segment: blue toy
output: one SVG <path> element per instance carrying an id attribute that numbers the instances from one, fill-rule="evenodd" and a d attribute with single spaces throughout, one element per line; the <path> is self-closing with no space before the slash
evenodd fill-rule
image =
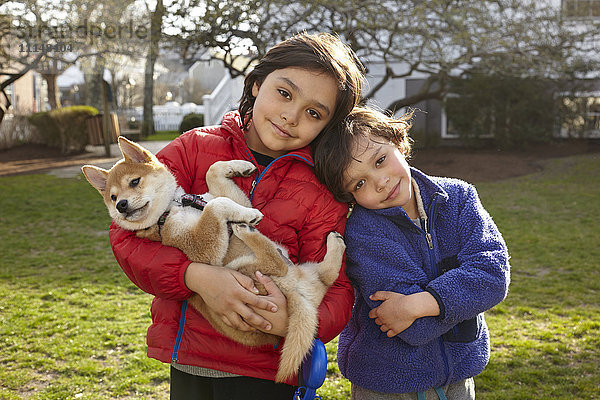
<path id="1" fill-rule="evenodd" d="M 321 397 L 316 395 L 316 391 L 324 382 L 327 371 L 327 354 L 325 346 L 320 339 L 316 338 L 314 341 L 313 348 L 303 362 L 301 368 L 304 386 L 300 386 L 294 394 L 293 400 L 306 400 L 321 399 Z"/>

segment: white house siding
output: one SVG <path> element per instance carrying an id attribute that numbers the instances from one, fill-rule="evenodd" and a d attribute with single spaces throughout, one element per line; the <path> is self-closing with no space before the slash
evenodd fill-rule
<path id="1" fill-rule="evenodd" d="M 368 105 L 381 109 L 385 109 L 396 100 L 416 94 L 428 75 L 421 73 L 415 73 L 406 78 L 391 79 L 368 101 Z M 445 120 L 442 114 L 442 109 L 440 101 L 434 100 L 427 100 L 411 106 L 419 110 L 415 115 L 412 132 L 423 135 L 439 137 L 444 135 L 446 131 Z M 368 74 L 366 75 L 367 83 L 364 89 L 363 94 L 367 93 L 385 77 L 385 64 L 376 61 L 368 63 Z M 399 64 L 392 64 L 392 68 L 397 72 L 408 69 L 408 65 Z M 396 110 L 396 115 L 403 115 L 407 110 L 403 109 Z"/>

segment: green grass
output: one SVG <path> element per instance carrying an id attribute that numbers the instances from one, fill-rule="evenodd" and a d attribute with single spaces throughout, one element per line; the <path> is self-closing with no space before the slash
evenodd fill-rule
<path id="1" fill-rule="evenodd" d="M 63 179 L 47 175 L 0 177 L 0 357 L 0 399 L 168 399 L 168 367 L 145 356 L 145 332 L 148 325 L 151 296 L 143 293 L 128 280 L 115 262 L 110 249 L 107 230 L 110 220 L 99 195 L 83 178 Z M 509 298 L 486 314 L 492 337 L 492 356 L 488 368 L 476 379 L 477 399 L 600 399 L 600 296 L 598 216 L 600 212 L 600 157 L 596 154 L 550 161 L 545 170 L 537 174 L 504 181 L 477 185 L 482 201 L 504 234 L 511 254 L 512 278 Z M 340 376 L 335 363 L 336 341 L 327 344 L 329 356 L 328 379 L 319 392 L 324 399 L 349 399 L 349 383 Z"/>
<path id="2" fill-rule="evenodd" d="M 154 135 L 150 135 L 142 139 L 145 141 L 170 141 L 178 137 L 181 133 L 178 131 L 157 131 Z"/>
<path id="3" fill-rule="evenodd" d="M 120 270 L 111 253 L 108 238 L 109 217 L 98 193 L 83 179 L 62 179 L 44 175 L 0 178 L 0 237 L 0 300 L 0 399 L 100 399 L 131 398 L 164 399 L 168 390 L 168 369 L 160 363 L 146 357 L 144 333 L 148 323 L 151 297 L 138 290 Z"/>
<path id="4" fill-rule="evenodd" d="M 509 295 L 505 301 L 486 314 L 492 337 L 492 356 L 489 366 L 476 380 L 479 392 L 485 399 L 521 399 L 542 398 L 565 399 L 587 399 L 600 398 L 600 294 L 600 256 L 598 218 L 600 211 L 600 156 L 594 155 L 551 160 L 544 171 L 533 175 L 486 185 L 478 185 L 482 200 L 503 233 L 511 252 L 512 280 Z"/>

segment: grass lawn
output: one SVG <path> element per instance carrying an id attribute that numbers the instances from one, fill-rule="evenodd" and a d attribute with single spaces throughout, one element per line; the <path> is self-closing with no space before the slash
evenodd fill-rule
<path id="1" fill-rule="evenodd" d="M 151 296 L 140 291 L 126 278 L 114 260 L 108 241 L 109 218 L 99 195 L 83 178 L 63 179 L 47 175 L 0 177 L 0 387 L 0 399 L 168 399 L 168 366 L 145 357 L 145 331 L 148 325 Z M 509 298 L 486 314 L 492 337 L 492 358 L 486 370 L 476 378 L 477 399 L 600 399 L 600 266 L 598 217 L 600 211 L 600 158 L 597 154 L 552 160 L 542 172 L 519 178 L 477 185 L 482 201 L 505 236 L 512 258 L 512 281 Z M 335 365 L 335 341 L 327 345 L 330 361 L 327 381 L 319 391 L 323 399 L 345 399 L 349 397 L 349 383 L 340 376 Z"/>
<path id="2" fill-rule="evenodd" d="M 142 139 L 145 141 L 170 141 L 178 137 L 181 133 L 178 131 L 157 131 L 154 135 L 150 135 Z"/>

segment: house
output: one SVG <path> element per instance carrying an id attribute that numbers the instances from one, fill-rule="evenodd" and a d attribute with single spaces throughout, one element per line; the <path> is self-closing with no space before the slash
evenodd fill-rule
<path id="1" fill-rule="evenodd" d="M 220 123 L 222 116 L 227 112 L 237 108 L 243 90 L 244 80 L 243 76 L 232 77 L 228 70 L 225 67 L 222 61 L 223 56 L 210 50 L 189 68 L 189 76 L 191 81 L 199 83 L 202 87 L 207 89 L 207 93 L 202 96 L 202 103 L 204 107 L 204 117 L 205 125 L 212 125 Z M 243 65 L 247 64 L 247 59 L 240 56 L 235 59 L 232 66 L 237 69 L 243 69 Z"/>
<path id="2" fill-rule="evenodd" d="M 562 100 L 569 107 L 577 112 L 578 116 L 568 121 L 559 121 L 556 126 L 555 135 L 559 137 L 600 137 L 600 83 L 597 70 L 589 79 L 578 82 L 578 86 L 583 86 L 585 90 L 578 90 Z M 452 123 L 445 111 L 442 101 L 433 99 L 413 104 L 414 109 L 420 110 L 416 113 L 411 133 L 419 135 L 419 140 L 448 142 L 461 137 L 452 127 Z M 384 109 L 395 100 L 416 94 L 427 79 L 427 75 L 420 73 L 413 73 L 410 77 L 391 79 L 369 100 L 369 104 Z M 570 22 L 573 29 L 579 29 L 591 23 L 599 24 L 600 20 L 600 0 L 551 0 L 555 7 L 560 7 L 563 16 Z M 386 65 L 376 59 L 366 62 L 368 69 L 366 91 L 378 84 L 385 75 Z M 600 55 L 600 43 L 589 43 L 588 51 Z M 392 68 L 396 71 L 408 70 L 400 64 L 391 64 Z M 560 97 L 567 93 L 555 93 L 556 98 L 560 101 Z M 397 115 L 404 113 L 403 109 L 397 111 Z"/>
<path id="3" fill-rule="evenodd" d="M 211 57 L 211 51 L 206 51 L 199 59 L 191 65 L 188 71 L 188 78 L 192 81 L 196 82 L 200 90 L 207 94 L 212 92 L 217 86 L 219 82 L 226 72 L 226 69 L 221 60 L 215 59 Z"/>
<path id="4" fill-rule="evenodd" d="M 600 138 L 600 83 L 596 70 L 595 76 L 590 76 L 589 79 L 584 80 L 582 86 L 586 89 L 576 91 L 573 96 L 568 97 L 564 99 L 564 104 L 576 111 L 579 116 L 570 127 L 563 123 L 560 129 L 560 136 L 567 137 L 574 135 L 580 135 L 584 137 Z M 600 0 L 561 0 L 561 8 L 563 15 L 572 25 L 576 29 L 583 26 L 587 26 L 600 23 Z M 596 41 L 588 44 L 587 50 L 597 56 L 600 52 L 600 42 Z"/>
<path id="5" fill-rule="evenodd" d="M 27 116 L 32 113 L 49 109 L 49 105 L 47 101 L 47 89 L 45 81 L 41 78 L 40 74 L 34 71 L 30 71 L 6 87 L 4 91 L 10 102 L 10 107 L 6 108 L 7 104 L 4 96 L 0 96 L 0 102 L 2 106 L 6 111 L 0 124 L 0 149 L 9 148 L 16 144 L 28 141 L 32 136 L 32 131 L 30 125 L 27 120 Z"/>
<path id="6" fill-rule="evenodd" d="M 243 76 L 233 78 L 220 60 L 216 59 L 211 52 L 207 51 L 187 69 L 182 63 L 176 54 L 166 52 L 160 55 L 155 67 L 156 77 L 154 85 L 156 103 L 153 108 L 155 131 L 178 130 L 183 117 L 190 113 L 204 114 L 204 125 L 212 125 L 220 123 L 222 116 L 227 112 L 236 108 L 243 89 Z M 143 120 L 143 111 L 141 105 L 129 105 L 125 102 L 118 112 L 124 119 L 139 121 Z"/>
<path id="7" fill-rule="evenodd" d="M 415 104 L 411 107 L 419 111 L 415 114 L 411 131 L 413 135 L 417 133 L 425 137 L 441 137 L 442 139 L 455 138 L 458 136 L 447 132 L 447 119 L 441 101 L 435 99 L 431 99 Z M 371 106 L 381 109 L 386 109 L 389 104 L 396 100 L 417 94 L 419 90 L 427 78 L 427 75 L 420 73 L 413 73 L 410 77 L 390 80 L 379 90 L 375 94 L 367 103 Z M 366 92 L 371 87 L 378 83 L 385 75 L 385 70 L 386 66 L 382 63 L 375 60 L 368 63 L 368 72 L 366 76 L 367 83 L 364 91 Z M 401 115 L 407 111 L 404 109 L 396 110 L 396 115 Z M 398 65 L 394 65 L 399 70 L 403 69 Z"/>
<path id="8" fill-rule="evenodd" d="M 45 111 L 49 109 L 47 89 L 46 83 L 39 73 L 32 71 L 28 71 L 25 75 L 20 78 L 6 87 L 4 91 L 10 100 L 11 106 L 8 111 L 9 114 L 18 115 L 28 115 L 35 112 L 41 111 Z M 5 101 L 2 97 L 0 101 Z"/>

